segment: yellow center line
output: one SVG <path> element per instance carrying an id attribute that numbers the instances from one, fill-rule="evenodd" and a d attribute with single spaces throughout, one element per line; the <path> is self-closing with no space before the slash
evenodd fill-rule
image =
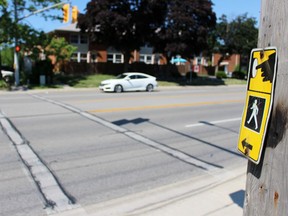
<path id="1" fill-rule="evenodd" d="M 92 99 L 74 100 L 68 100 L 68 102 L 77 103 L 87 103 L 96 102 L 109 101 L 113 101 L 122 100 L 120 101 L 129 100 L 142 100 L 145 98 L 151 99 L 151 100 L 155 99 L 166 98 L 176 98 L 195 97 L 199 97 L 208 95 L 210 96 L 215 95 L 219 96 L 224 95 L 232 95 L 230 94 L 238 95 L 243 93 L 235 92 L 217 93 L 199 93 L 195 92 L 197 93 L 192 93 L 181 95 L 155 95 L 157 94 L 145 96 L 141 95 L 141 97 L 137 96 L 118 97 L 104 98 Z"/>
<path id="2" fill-rule="evenodd" d="M 151 109 L 166 109 L 180 107 L 189 107 L 207 105 L 214 105 L 230 103 L 240 103 L 244 101 L 245 100 L 224 100 L 222 101 L 216 101 L 198 102 L 192 103 L 174 104 L 155 105 L 147 106 L 128 107 L 118 108 L 112 108 L 102 109 L 88 110 L 88 112 L 93 113 L 115 112 L 128 111 L 144 110 Z"/>

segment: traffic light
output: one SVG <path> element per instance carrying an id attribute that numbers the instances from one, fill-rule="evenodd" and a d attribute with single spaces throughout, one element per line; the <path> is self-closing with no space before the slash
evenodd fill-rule
<path id="1" fill-rule="evenodd" d="M 64 4 L 62 8 L 63 14 L 63 22 L 66 23 L 69 21 L 69 11 L 70 5 L 68 4 Z"/>
<path id="2" fill-rule="evenodd" d="M 73 6 L 72 9 L 72 23 L 76 23 L 78 18 L 78 10 L 77 6 Z"/>
<path id="3" fill-rule="evenodd" d="M 21 47 L 18 45 L 16 45 L 15 48 L 15 50 L 17 53 L 21 51 Z"/>

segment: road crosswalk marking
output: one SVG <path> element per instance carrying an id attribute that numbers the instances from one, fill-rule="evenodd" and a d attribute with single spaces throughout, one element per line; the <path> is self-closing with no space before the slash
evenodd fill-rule
<path id="1" fill-rule="evenodd" d="M 68 210 L 79 207 L 79 205 L 74 205 L 73 202 L 66 194 L 63 190 L 63 187 L 60 186 L 59 182 L 47 166 L 43 163 L 41 159 L 35 152 L 29 144 L 29 142 L 20 134 L 16 128 L 0 110 L 0 125 L 6 134 L 12 142 L 17 152 L 22 160 L 28 171 L 32 177 L 44 199 L 46 209 L 49 214 L 52 213 L 62 212 Z"/>

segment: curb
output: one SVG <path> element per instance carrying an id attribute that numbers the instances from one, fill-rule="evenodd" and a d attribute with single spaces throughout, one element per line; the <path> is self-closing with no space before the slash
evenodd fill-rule
<path id="1" fill-rule="evenodd" d="M 200 216 L 204 215 L 215 216 L 231 215 L 238 216 L 242 215 L 243 210 L 242 209 L 244 198 L 244 190 L 246 175 L 246 167 L 242 167 L 232 171 L 213 172 L 205 173 L 201 175 L 190 179 L 147 191 L 141 192 L 116 199 L 96 204 L 75 209 L 57 214 L 54 216 L 78 216 L 80 211 L 82 216 L 166 216 L 174 216 L 178 215 L 185 216 L 192 216 L 190 215 Z"/>

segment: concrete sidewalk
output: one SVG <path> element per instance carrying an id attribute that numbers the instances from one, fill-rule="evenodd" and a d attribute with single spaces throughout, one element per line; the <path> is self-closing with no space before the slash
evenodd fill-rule
<path id="1" fill-rule="evenodd" d="M 246 175 L 242 175 L 207 190 L 202 191 L 197 194 L 159 208 L 152 211 L 141 214 L 135 214 L 133 215 L 150 216 L 214 216 L 243 216 L 243 208 L 245 192 Z"/>
<path id="2" fill-rule="evenodd" d="M 140 193 L 131 195 L 106 202 L 84 207 L 79 206 L 79 207 L 72 210 L 60 213 L 54 215 L 61 216 L 139 216 L 227 216 L 238 216 L 243 215 L 243 206 L 245 193 L 246 177 L 246 167 L 243 167 L 236 170 L 230 171 L 224 171 L 224 173 L 214 173 L 211 177 L 211 173 L 207 173 L 189 180 Z"/>

